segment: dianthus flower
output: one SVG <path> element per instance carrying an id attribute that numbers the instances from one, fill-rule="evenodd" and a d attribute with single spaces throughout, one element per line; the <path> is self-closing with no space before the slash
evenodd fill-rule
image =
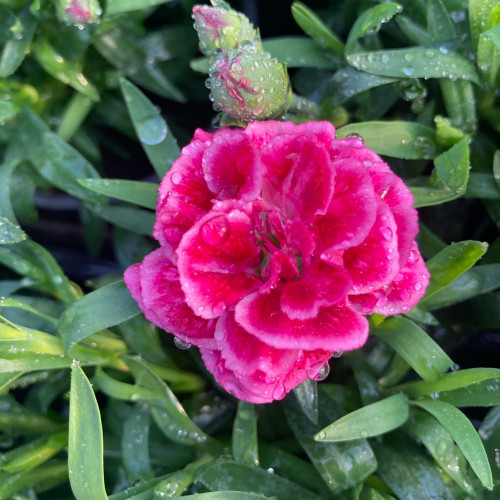
<path id="1" fill-rule="evenodd" d="M 199 130 L 160 184 L 154 235 L 161 246 L 125 271 L 125 282 L 147 318 L 183 342 L 198 346 L 206 366 L 220 385 L 240 399 L 260 404 L 283 398 L 287 392 L 309 378 L 316 378 L 334 352 L 356 349 L 365 343 L 368 333 L 367 313 L 391 315 L 408 311 L 422 296 L 430 278 L 414 239 L 417 232 L 417 216 L 409 190 L 380 157 L 366 147 L 360 138 L 336 139 L 334 127 L 328 122 L 293 123 L 268 121 L 250 123 L 246 129 L 223 128 L 212 134 Z"/>

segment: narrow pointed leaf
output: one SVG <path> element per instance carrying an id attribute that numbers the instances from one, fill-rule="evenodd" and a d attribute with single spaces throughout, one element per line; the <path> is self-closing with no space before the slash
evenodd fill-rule
<path id="1" fill-rule="evenodd" d="M 373 329 L 373 333 L 380 338 L 393 347 L 398 354 L 425 380 L 430 381 L 435 381 L 453 365 L 453 361 L 448 356 L 430 336 L 411 321 L 402 317 L 394 317 L 386 320 Z"/>
<path id="2" fill-rule="evenodd" d="M 427 300 L 449 283 L 459 276 L 473 265 L 487 250 L 487 244 L 482 242 L 469 240 L 453 244 L 447 247 L 429 260 L 426 265 L 431 275 L 429 284 L 423 299 L 419 302 L 419 307 L 424 306 Z"/>
<path id="3" fill-rule="evenodd" d="M 403 394 L 398 394 L 363 407 L 342 417 L 325 428 L 313 437 L 317 441 L 335 442 L 352 440 L 376 436 L 390 431 L 400 426 L 408 419 L 409 413 L 408 406 L 405 398 Z"/>
<path id="4" fill-rule="evenodd" d="M 323 48 L 328 49 L 339 55 L 343 55 L 344 49 L 344 45 L 337 35 L 330 30 L 314 12 L 310 10 L 307 6 L 300 2 L 297 1 L 292 4 L 292 15 L 299 26 L 312 38 L 320 44 Z"/>
<path id="5" fill-rule="evenodd" d="M 107 4 L 106 15 L 113 15 L 131 11 L 145 9 L 149 7 L 157 6 L 161 4 L 167 3 L 173 0 L 108 0 Z"/>
<path id="6" fill-rule="evenodd" d="M 270 497 L 285 498 L 288 500 L 315 500 L 318 495 L 287 479 L 275 474 L 271 474 L 265 470 L 235 462 L 229 461 L 222 461 L 207 467 L 196 479 L 209 489 L 220 494 L 220 490 L 234 490 L 244 492 L 249 491 L 262 494 Z"/>
<path id="7" fill-rule="evenodd" d="M 87 207 L 91 212 L 108 222 L 123 229 L 139 234 L 147 236 L 151 236 L 155 220 L 155 216 L 152 212 L 134 207 L 107 205 L 92 205 L 88 204 Z"/>
<path id="8" fill-rule="evenodd" d="M 469 149 L 465 138 L 445 152 L 438 156 L 434 160 L 435 168 L 438 179 L 436 179 L 437 185 L 441 182 L 449 189 L 459 194 L 464 194 L 467 183 L 470 166 L 469 161 Z"/>
<path id="9" fill-rule="evenodd" d="M 138 138 L 160 179 L 162 179 L 165 174 L 170 168 L 172 164 L 180 155 L 180 150 L 176 140 L 173 136 L 166 123 L 156 108 L 142 92 L 134 85 L 125 79 L 120 80 L 122 92 Z"/>
<path id="10" fill-rule="evenodd" d="M 398 158 L 409 159 L 431 159 L 435 157 L 438 151 L 438 146 L 435 141 L 435 132 L 431 129 L 418 123 L 397 121 L 393 122 L 374 121 L 361 123 L 351 124 L 338 129 L 336 137 L 343 138 L 350 134 L 355 133 L 359 134 L 363 139 L 366 146 L 379 154 Z"/>
<path id="11" fill-rule="evenodd" d="M 358 69 L 370 73 L 388 77 L 407 78 L 447 78 L 469 80 L 479 85 L 480 81 L 472 63 L 462 55 L 452 52 L 443 52 L 437 49 L 421 47 L 354 53 L 347 56 L 348 62 Z"/>
<path id="12" fill-rule="evenodd" d="M 17 225 L 13 223 L 5 217 L 0 217 L 0 244 L 10 244 L 17 243 L 26 239 L 26 235 L 22 229 Z"/>
<path id="13" fill-rule="evenodd" d="M 137 205 L 146 208 L 155 209 L 158 193 L 158 185 L 154 183 L 124 180 L 118 179 L 78 179 L 78 182 L 87 188 L 98 193 Z"/>
<path id="14" fill-rule="evenodd" d="M 69 476 L 73 493 L 78 500 L 107 500 L 104 482 L 103 457 L 103 441 L 101 421 L 98 405 L 92 387 L 85 374 L 79 365 L 74 363 L 72 367 L 72 375 L 70 395 L 68 458 Z"/>
<path id="15" fill-rule="evenodd" d="M 70 350 L 74 345 L 92 334 L 125 321 L 140 313 L 139 308 L 121 279 L 86 295 L 72 304 L 62 315 L 59 322 L 59 331 L 64 343 L 66 350 Z"/>
<path id="16" fill-rule="evenodd" d="M 233 426 L 232 453 L 235 460 L 250 465 L 258 465 L 259 461 L 257 442 L 257 426 L 255 408 L 253 404 L 243 401 L 239 401 L 237 413 Z"/>
<path id="17" fill-rule="evenodd" d="M 380 30 L 382 24 L 387 22 L 395 15 L 401 11 L 401 6 L 395 3 L 388 2 L 371 8 L 362 13 L 355 22 L 349 33 L 346 45 L 346 53 L 349 54 L 354 51 L 356 42 L 361 38 L 368 34 L 372 34 Z"/>
<path id="18" fill-rule="evenodd" d="M 317 382 L 312 379 L 308 379 L 297 387 L 293 389 L 297 401 L 305 414 L 313 424 L 317 424 L 318 420 L 318 397 Z"/>
<path id="19" fill-rule="evenodd" d="M 491 470 L 485 450 L 480 438 L 469 419 L 459 410 L 449 403 L 438 401 L 413 401 L 412 404 L 420 407 L 433 415 L 450 434 L 464 455 L 485 488 L 493 489 L 493 483 Z"/>

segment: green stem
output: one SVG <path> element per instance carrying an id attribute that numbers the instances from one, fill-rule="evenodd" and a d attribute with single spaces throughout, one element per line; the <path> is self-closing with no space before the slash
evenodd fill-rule
<path id="1" fill-rule="evenodd" d="M 63 114 L 57 133 L 64 141 L 69 141 L 79 128 L 92 108 L 94 104 L 89 98 L 78 92 L 76 92 L 66 107 Z"/>
<path id="2" fill-rule="evenodd" d="M 453 126 L 467 132 L 474 132 L 477 120 L 476 113 L 476 103 L 472 83 L 464 80 L 458 81 L 454 81 L 444 78 L 439 80 L 444 101 L 448 115 L 451 119 Z"/>

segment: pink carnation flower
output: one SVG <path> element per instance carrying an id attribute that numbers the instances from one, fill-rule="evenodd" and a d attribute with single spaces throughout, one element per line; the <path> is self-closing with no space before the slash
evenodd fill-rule
<path id="1" fill-rule="evenodd" d="M 199 347 L 206 366 L 219 384 L 238 398 L 259 404 L 283 398 L 285 394 L 308 378 L 316 378 L 334 352 L 360 348 L 368 336 L 367 314 L 393 315 L 410 310 L 422 296 L 430 278 L 416 244 L 417 215 L 410 192 L 399 177 L 358 138 L 335 139 L 333 126 L 327 122 L 292 123 L 267 121 L 251 123 L 244 129 L 223 128 L 212 134 L 199 130 L 160 185 L 154 234 L 161 247 L 125 271 L 125 282 L 147 318 L 182 341 Z"/>

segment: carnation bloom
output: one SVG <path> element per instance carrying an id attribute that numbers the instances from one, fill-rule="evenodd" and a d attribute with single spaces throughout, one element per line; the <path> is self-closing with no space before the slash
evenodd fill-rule
<path id="1" fill-rule="evenodd" d="M 365 147 L 361 138 L 335 139 L 334 128 L 329 122 L 292 123 L 267 121 L 250 123 L 246 129 L 223 128 L 212 134 L 199 130 L 160 184 L 154 235 L 161 246 L 125 271 L 125 282 L 147 318 L 182 341 L 199 347 L 206 366 L 220 385 L 240 399 L 260 404 L 284 397 L 286 393 L 308 378 L 316 378 L 334 352 L 360 348 L 368 336 L 367 313 L 390 315 L 408 311 L 423 296 L 429 276 L 416 244 L 417 214 L 412 206 L 413 198 L 405 185 L 375 153 Z"/>

